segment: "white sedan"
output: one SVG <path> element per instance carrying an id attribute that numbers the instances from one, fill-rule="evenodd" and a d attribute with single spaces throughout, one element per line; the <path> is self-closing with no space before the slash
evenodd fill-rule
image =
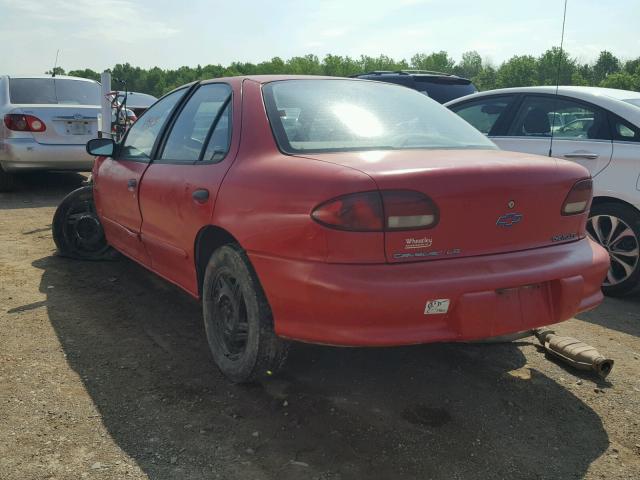
<path id="1" fill-rule="evenodd" d="M 640 92 L 592 87 L 560 86 L 557 92 L 555 86 L 500 89 L 478 93 L 453 100 L 445 105 L 492 139 L 502 149 L 557 157 L 572 160 L 589 168 L 594 180 L 594 198 L 587 230 L 592 237 L 610 252 L 611 266 L 603 285 L 604 293 L 614 296 L 628 294 L 640 284 Z"/>

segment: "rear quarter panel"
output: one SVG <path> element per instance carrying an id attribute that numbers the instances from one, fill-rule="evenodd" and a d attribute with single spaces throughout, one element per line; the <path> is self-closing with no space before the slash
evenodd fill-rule
<path id="1" fill-rule="evenodd" d="M 227 229 L 251 255 L 263 255 L 302 259 L 313 261 L 368 263 L 385 262 L 383 233 L 358 233 L 338 231 L 324 227 L 312 220 L 310 214 L 315 206 L 337 196 L 354 192 L 375 190 L 376 186 L 371 178 L 358 170 L 321 161 L 285 155 L 278 150 L 264 109 L 260 84 L 246 79 L 243 85 L 243 108 L 241 145 L 236 161 L 230 169 L 221 187 L 211 223 Z"/>

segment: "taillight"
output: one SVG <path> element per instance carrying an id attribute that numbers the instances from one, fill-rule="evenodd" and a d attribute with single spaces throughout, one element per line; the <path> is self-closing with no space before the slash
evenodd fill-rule
<path id="1" fill-rule="evenodd" d="M 31 132 L 44 132 L 46 129 L 46 125 L 38 118 L 32 115 L 14 114 L 6 114 L 4 117 L 4 124 L 9 130 Z"/>
<path id="2" fill-rule="evenodd" d="M 347 195 L 336 198 L 322 204 L 315 208 L 311 214 L 312 218 L 323 225 L 341 230 L 365 232 L 370 231 L 380 231 L 411 230 L 431 228 L 436 225 L 439 219 L 439 211 L 437 205 L 428 197 L 420 192 L 399 190 L 390 190 L 378 192 L 365 192 Z"/>
<path id="3" fill-rule="evenodd" d="M 315 208 L 311 214 L 312 218 L 318 222 L 326 226 L 342 230 L 366 232 L 367 231 L 381 231 L 384 227 L 381 198 L 379 192 L 363 192 L 339 197 L 324 203 Z"/>
<path id="4" fill-rule="evenodd" d="M 585 179 L 577 182 L 574 185 L 567 196 L 563 204 L 561 211 L 562 215 L 572 215 L 584 213 L 589 206 L 592 196 L 592 179 Z"/>
<path id="5" fill-rule="evenodd" d="M 386 226 L 387 230 L 410 230 L 431 228 L 436 225 L 439 219 L 439 210 L 436 204 L 428 197 L 420 192 L 412 191 L 381 191 L 386 219 Z"/>

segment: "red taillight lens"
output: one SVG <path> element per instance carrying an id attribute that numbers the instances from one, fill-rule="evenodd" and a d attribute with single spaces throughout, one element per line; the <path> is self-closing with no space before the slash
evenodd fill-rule
<path id="1" fill-rule="evenodd" d="M 383 200 L 384 210 L 386 218 L 386 230 L 406 230 L 425 229 L 434 227 L 438 223 L 439 217 L 439 210 L 436 204 L 428 197 L 420 192 L 412 191 L 382 191 L 381 193 Z"/>
<path id="2" fill-rule="evenodd" d="M 318 222 L 326 226 L 342 230 L 366 232 L 367 231 L 382 231 L 384 223 L 383 219 L 381 198 L 379 192 L 365 192 L 342 196 L 324 203 L 315 208 L 311 214 L 312 218 Z"/>
<path id="3" fill-rule="evenodd" d="M 32 115 L 14 114 L 6 114 L 4 117 L 4 125 L 10 130 L 16 131 L 37 132 L 44 132 L 46 129 L 46 125 L 38 118 Z"/>
<path id="4" fill-rule="evenodd" d="M 584 213 L 588 208 L 592 198 L 592 179 L 583 179 L 574 184 L 574 185 L 567 196 L 563 204 L 561 211 L 562 215 L 572 215 Z"/>
<path id="5" fill-rule="evenodd" d="M 365 192 L 342 196 L 324 203 L 315 208 L 311 215 L 314 220 L 328 227 L 344 230 L 353 231 L 411 230 L 431 228 L 436 225 L 439 219 L 439 211 L 437 205 L 428 197 L 420 192 L 396 190 L 395 191 Z"/>

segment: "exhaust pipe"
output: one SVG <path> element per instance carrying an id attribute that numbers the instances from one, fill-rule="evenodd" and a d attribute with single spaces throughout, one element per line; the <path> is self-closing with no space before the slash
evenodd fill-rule
<path id="1" fill-rule="evenodd" d="M 562 360 L 576 368 L 582 370 L 590 370 L 595 372 L 599 377 L 604 378 L 611 372 L 614 361 L 601 355 L 595 348 L 576 339 L 571 337 L 557 335 L 553 330 L 543 328 L 533 329 L 533 334 L 535 335 L 547 352 Z"/>

